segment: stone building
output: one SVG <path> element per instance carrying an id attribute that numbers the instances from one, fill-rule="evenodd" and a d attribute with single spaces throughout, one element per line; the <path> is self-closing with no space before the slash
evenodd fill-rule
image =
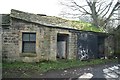
<path id="1" fill-rule="evenodd" d="M 104 33 L 91 31 L 86 31 L 78 29 L 77 28 L 73 26 L 73 23 L 66 21 L 68 20 L 58 18 L 56 17 L 52 17 L 40 14 L 34 14 L 20 11 L 16 10 L 11 10 L 11 13 L 9 14 L 2 15 L 3 19 L 2 26 L 2 53 L 3 59 L 11 61 L 15 61 L 34 62 L 38 62 L 42 60 L 48 60 L 67 59 L 75 59 L 79 58 L 82 53 L 87 53 L 89 56 L 89 58 L 97 58 L 103 54 L 105 50 L 105 43 L 104 45 L 105 38 L 108 36 Z"/>
<path id="2" fill-rule="evenodd" d="M 115 52 L 117 56 L 118 54 L 120 60 L 120 26 L 119 24 L 118 26 L 114 32 L 115 36 Z"/>

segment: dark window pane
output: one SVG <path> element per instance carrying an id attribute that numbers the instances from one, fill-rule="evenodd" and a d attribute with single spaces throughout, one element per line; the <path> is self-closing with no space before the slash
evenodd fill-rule
<path id="1" fill-rule="evenodd" d="M 30 43 L 30 47 L 28 48 L 30 48 L 30 52 L 35 52 L 36 50 L 35 51 L 36 47 L 35 49 L 35 43 L 33 42 L 34 43 Z"/>
<path id="2" fill-rule="evenodd" d="M 30 34 L 30 41 L 36 41 L 36 34 Z"/>
<path id="3" fill-rule="evenodd" d="M 29 41 L 29 34 L 25 33 L 23 33 L 23 41 Z"/>
<path id="4" fill-rule="evenodd" d="M 35 42 L 23 42 L 23 52 L 35 52 L 36 51 L 35 48 Z"/>
<path id="5" fill-rule="evenodd" d="M 29 52 L 29 43 L 25 43 L 24 41 L 23 46 L 23 52 Z"/>

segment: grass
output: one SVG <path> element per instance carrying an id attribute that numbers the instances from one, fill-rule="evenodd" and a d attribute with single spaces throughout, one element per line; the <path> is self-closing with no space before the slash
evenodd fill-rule
<path id="1" fill-rule="evenodd" d="M 100 59 L 95 59 L 97 60 L 86 61 L 72 60 L 67 60 L 53 61 L 44 61 L 37 63 L 25 63 L 21 62 L 7 63 L 9 62 L 3 63 L 3 68 L 10 68 L 8 69 L 13 68 L 19 69 L 19 68 L 23 69 L 27 69 L 38 70 L 41 72 L 45 72 L 51 70 L 59 70 L 69 68 L 76 67 L 80 67 L 92 65 L 104 64 L 108 62 L 113 62 L 117 60 L 113 59 L 108 59 L 104 60 Z"/>
<path id="2" fill-rule="evenodd" d="M 3 72 L 3 78 L 9 78 L 13 77 L 16 78 L 14 77 L 25 78 L 29 78 L 37 75 L 40 76 L 39 74 L 41 74 L 48 71 L 53 70 L 60 70 L 72 68 L 78 67 L 91 66 L 95 65 L 104 64 L 111 62 L 117 62 L 117 60 L 115 59 L 108 59 L 104 60 L 100 59 L 96 59 L 96 60 L 87 61 L 71 60 L 67 60 L 51 61 L 42 61 L 38 63 L 32 63 L 16 62 L 3 62 L 2 66 Z"/>
<path id="3" fill-rule="evenodd" d="M 78 29 L 81 30 L 89 31 L 100 32 L 104 32 L 104 29 L 102 28 L 98 28 L 95 26 L 89 23 L 81 21 L 72 21 L 72 26 L 73 26 Z"/>

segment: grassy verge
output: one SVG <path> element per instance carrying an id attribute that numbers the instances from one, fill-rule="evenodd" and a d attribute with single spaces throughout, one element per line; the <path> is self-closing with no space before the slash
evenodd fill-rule
<path id="1" fill-rule="evenodd" d="M 5 77 L 8 76 L 12 76 L 12 72 L 14 76 L 14 73 L 18 75 L 20 74 L 22 77 L 24 73 L 25 78 L 27 75 L 27 77 L 32 75 L 32 74 L 37 72 L 40 73 L 46 72 L 50 70 L 60 70 L 69 68 L 78 67 L 82 67 L 92 65 L 105 64 L 111 62 L 115 62 L 118 60 L 112 59 L 105 59 L 107 60 L 95 59 L 97 60 L 86 61 L 72 60 L 68 60 L 52 61 L 44 61 L 37 63 L 30 63 L 16 62 L 12 63 L 4 62 L 3 65 L 3 74 Z"/>

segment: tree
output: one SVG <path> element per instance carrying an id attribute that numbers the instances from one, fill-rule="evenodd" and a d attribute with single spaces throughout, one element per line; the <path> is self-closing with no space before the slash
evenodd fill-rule
<path id="1" fill-rule="evenodd" d="M 79 15 L 80 16 L 87 16 L 91 17 L 93 25 L 97 27 L 101 27 L 106 28 L 107 23 L 109 22 L 114 15 L 119 14 L 115 12 L 120 8 L 120 3 L 116 1 L 116 2 L 115 4 L 115 0 L 109 0 L 111 1 L 107 0 L 85 0 L 86 4 L 87 5 L 81 5 L 81 2 L 79 1 L 85 1 L 83 0 L 64 0 L 67 2 L 61 2 L 62 5 L 66 6 L 75 12 L 76 12 L 76 11 L 80 13 L 69 13 L 72 11 L 66 12 L 67 11 L 63 12 L 61 12 L 65 15 L 63 16 L 68 15 L 66 16 L 71 15 L 75 16 L 74 17 Z"/>

